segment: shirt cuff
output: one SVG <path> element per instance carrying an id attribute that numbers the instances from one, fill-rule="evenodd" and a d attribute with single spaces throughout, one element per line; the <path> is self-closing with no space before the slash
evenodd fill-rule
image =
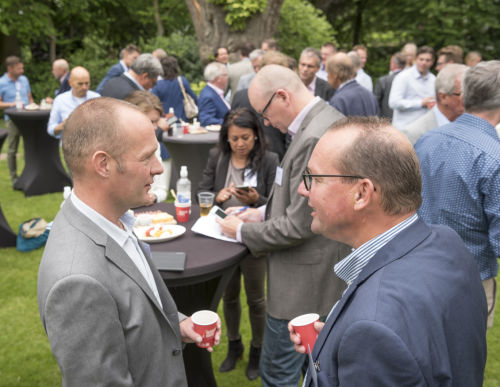
<path id="1" fill-rule="evenodd" d="M 261 221 L 265 221 L 265 216 L 267 205 L 263 205 L 259 207 L 258 208 L 258 209 L 261 213 Z"/>
<path id="2" fill-rule="evenodd" d="M 236 236 L 236 240 L 241 243 L 243 243 L 241 234 L 241 230 L 244 223 L 243 222 L 239 224 L 237 228 Z"/>

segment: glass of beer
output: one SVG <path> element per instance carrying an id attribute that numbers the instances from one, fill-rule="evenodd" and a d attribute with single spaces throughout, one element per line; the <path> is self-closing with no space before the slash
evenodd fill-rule
<path id="1" fill-rule="evenodd" d="M 200 192 L 202 193 L 198 193 L 198 200 L 200 208 L 200 216 L 207 216 L 209 213 L 212 207 L 214 202 L 215 194 L 210 192 Z"/>

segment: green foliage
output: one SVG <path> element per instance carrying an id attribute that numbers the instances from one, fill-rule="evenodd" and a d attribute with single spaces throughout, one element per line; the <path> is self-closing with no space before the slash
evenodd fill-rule
<path id="1" fill-rule="evenodd" d="M 198 82 L 203 79 L 203 66 L 200 59 L 199 52 L 199 46 L 196 38 L 192 35 L 187 35 L 179 32 L 175 32 L 167 37 L 155 37 L 146 41 L 140 40 L 140 47 L 145 52 L 151 52 L 157 48 L 163 48 L 168 54 L 176 57 L 179 63 L 180 71 L 190 82 Z"/>
<path id="2" fill-rule="evenodd" d="M 304 0 L 285 0 L 282 7 L 276 35 L 279 45 L 285 53 L 295 58 L 298 58 L 303 48 L 308 47 L 320 48 L 322 44 L 329 41 L 333 41 L 334 31 L 322 11 L 318 10 L 308 2 Z"/>
<path id="3" fill-rule="evenodd" d="M 267 5 L 267 0 L 210 0 L 208 1 L 221 6 L 226 13 L 225 22 L 235 31 L 245 31 L 246 22 L 255 14 L 263 12 Z"/>

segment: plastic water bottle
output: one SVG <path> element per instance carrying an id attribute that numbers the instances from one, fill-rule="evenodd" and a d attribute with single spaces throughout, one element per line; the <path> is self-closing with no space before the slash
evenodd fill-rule
<path id="1" fill-rule="evenodd" d="M 15 104 L 16 102 L 16 109 L 18 110 L 22 110 L 23 108 L 23 102 L 21 98 L 20 92 L 18 89 L 16 92 Z"/>
<path id="2" fill-rule="evenodd" d="M 180 177 L 177 182 L 176 186 L 177 190 L 177 201 L 180 203 L 186 203 L 190 202 L 191 198 L 191 183 L 188 177 L 188 173 L 187 166 L 181 166 L 180 173 Z"/>

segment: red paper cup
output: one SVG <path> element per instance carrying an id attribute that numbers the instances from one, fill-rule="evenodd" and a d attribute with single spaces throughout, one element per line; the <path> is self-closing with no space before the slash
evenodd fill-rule
<path id="1" fill-rule="evenodd" d="M 207 310 L 203 310 L 194 313 L 191 317 L 194 327 L 194 331 L 199 334 L 202 338 L 202 342 L 196 344 L 201 348 L 207 348 L 213 346 L 217 327 L 217 322 L 219 318 L 217 313 Z"/>
<path id="2" fill-rule="evenodd" d="M 184 203 L 180 203 L 176 201 L 175 203 L 176 211 L 176 216 L 177 220 L 179 223 L 186 222 L 189 220 L 189 216 L 190 212 L 191 202 Z"/>
<path id="3" fill-rule="evenodd" d="M 316 340 L 318 336 L 318 332 L 314 328 L 314 323 L 319 320 L 319 315 L 315 313 L 310 313 L 299 316 L 290 321 L 296 333 L 300 336 L 302 344 L 306 349 L 306 353 L 309 353 L 309 349 L 312 351 Z"/>

